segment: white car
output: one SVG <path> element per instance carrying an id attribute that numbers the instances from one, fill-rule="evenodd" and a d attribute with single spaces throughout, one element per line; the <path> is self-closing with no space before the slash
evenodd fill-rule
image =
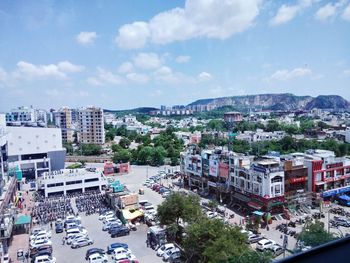
<path id="1" fill-rule="evenodd" d="M 71 247 L 72 248 L 77 248 L 90 245 L 93 244 L 93 240 L 90 239 L 86 237 L 78 239 L 77 239 L 72 242 Z"/>
<path id="2" fill-rule="evenodd" d="M 163 261 L 168 261 L 172 254 L 179 253 L 180 251 L 180 249 L 175 247 L 175 248 L 169 250 L 164 253 L 162 257 L 163 259 Z"/>
<path id="3" fill-rule="evenodd" d="M 51 238 L 51 231 L 42 230 L 38 230 L 40 231 L 37 231 L 31 235 L 29 239 L 32 240 L 33 240 L 40 236 L 48 236 L 46 237 Z"/>
<path id="4" fill-rule="evenodd" d="M 210 218 L 215 218 L 217 216 L 217 212 L 207 211 L 209 212 L 206 212 L 207 217 Z"/>
<path id="5" fill-rule="evenodd" d="M 276 243 L 275 241 L 268 239 L 263 239 L 259 241 L 256 246 L 256 249 L 260 251 L 264 251 L 264 250 L 272 248 Z"/>
<path id="6" fill-rule="evenodd" d="M 3 263 L 9 263 L 10 261 L 10 259 L 9 254 L 5 254 L 3 257 Z"/>
<path id="7" fill-rule="evenodd" d="M 118 219 L 110 221 L 109 222 L 103 225 L 102 230 L 105 231 L 109 230 L 109 229 L 112 225 L 116 225 L 121 226 L 122 224 L 122 222 Z"/>
<path id="8" fill-rule="evenodd" d="M 110 215 L 106 217 L 103 219 L 103 224 L 105 224 L 111 221 L 114 221 L 118 219 L 114 216 L 116 215 Z"/>
<path id="9" fill-rule="evenodd" d="M 34 263 L 56 263 L 56 258 L 51 256 L 45 255 L 41 256 L 36 257 Z"/>
<path id="10" fill-rule="evenodd" d="M 88 237 L 86 234 L 80 233 L 78 234 L 76 234 L 67 238 L 66 240 L 66 244 L 69 245 L 70 245 L 75 241 L 79 239 L 85 238 L 89 238 Z"/>
<path id="11" fill-rule="evenodd" d="M 90 255 L 88 259 L 88 262 L 91 263 L 106 263 L 108 262 L 108 258 L 107 255 L 103 254 L 95 253 L 91 255 Z"/>
<path id="12" fill-rule="evenodd" d="M 44 245 L 52 245 L 52 244 L 51 240 L 47 239 L 38 239 L 40 240 L 35 240 L 30 243 L 30 247 L 32 248 L 36 248 Z"/>
<path id="13" fill-rule="evenodd" d="M 162 257 L 166 251 L 170 250 L 175 248 L 175 245 L 172 243 L 168 243 L 163 245 L 157 250 L 157 256 L 158 256 Z"/>
<path id="14" fill-rule="evenodd" d="M 107 217 L 112 215 L 113 216 L 114 216 L 114 212 L 113 211 L 109 211 L 105 213 L 100 215 L 99 218 L 99 220 L 102 220 Z"/>
<path id="15" fill-rule="evenodd" d="M 117 247 L 119 248 L 114 249 L 112 256 L 112 259 L 115 259 L 115 261 L 123 259 L 136 259 L 136 257 L 132 254 L 130 249 L 126 249 L 122 247 Z"/>

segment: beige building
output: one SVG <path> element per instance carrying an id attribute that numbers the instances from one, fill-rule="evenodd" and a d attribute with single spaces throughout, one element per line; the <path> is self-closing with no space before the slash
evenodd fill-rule
<path id="1" fill-rule="evenodd" d="M 54 113 L 55 119 L 55 124 L 62 129 L 62 138 L 63 142 L 73 142 L 74 140 L 74 133 L 72 125 L 72 110 L 67 107 L 63 107 L 56 112 Z"/>
<path id="2" fill-rule="evenodd" d="M 105 143 L 104 120 L 103 115 L 103 111 L 101 108 L 93 107 L 86 107 L 88 108 L 79 109 L 78 114 L 78 123 L 79 129 L 78 138 L 80 143 L 84 143 L 103 144 Z"/>

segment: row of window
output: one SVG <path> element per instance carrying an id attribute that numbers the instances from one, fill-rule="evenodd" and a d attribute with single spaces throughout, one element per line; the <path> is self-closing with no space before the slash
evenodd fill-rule
<path id="1" fill-rule="evenodd" d="M 59 182 L 61 183 L 57 183 L 47 184 L 47 186 L 48 188 L 57 187 L 63 186 L 64 184 L 63 182 Z M 65 184 L 67 185 L 82 184 L 82 180 L 78 180 L 74 181 L 67 181 Z M 84 182 L 87 183 L 92 182 L 99 181 L 99 178 L 91 178 L 89 179 L 85 179 Z"/>

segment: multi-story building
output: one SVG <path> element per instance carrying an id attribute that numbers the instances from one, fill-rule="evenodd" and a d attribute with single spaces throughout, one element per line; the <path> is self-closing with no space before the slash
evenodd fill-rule
<path id="1" fill-rule="evenodd" d="M 61 128 L 62 134 L 62 138 L 63 142 L 73 142 L 74 140 L 74 132 L 72 124 L 72 110 L 67 107 L 63 107 L 54 113 L 54 117 L 56 126 Z"/>
<path id="2" fill-rule="evenodd" d="M 83 192 L 90 190 L 100 190 L 108 184 L 106 177 L 102 176 L 100 172 L 92 172 L 85 169 L 63 169 L 57 171 L 49 172 L 45 172 L 38 180 L 38 190 L 43 192 L 45 197 L 56 194 L 63 194 L 65 197 L 67 193 L 76 192 Z"/>
<path id="3" fill-rule="evenodd" d="M 80 143 L 87 144 L 103 144 L 105 143 L 104 120 L 103 115 L 103 111 L 101 108 L 93 107 L 88 107 L 79 110 L 78 119 L 78 124 L 79 128 L 78 139 Z"/>
<path id="4" fill-rule="evenodd" d="M 269 211 L 273 213 L 278 212 L 282 212 L 284 199 L 284 171 L 280 162 L 275 159 L 264 159 L 257 161 L 255 161 L 249 164 L 249 159 L 237 157 L 234 162 L 230 174 L 230 183 L 233 188 L 232 197 L 238 202 L 244 205 L 248 205 L 252 209 L 265 211 Z"/>
<path id="5" fill-rule="evenodd" d="M 224 120 L 227 126 L 227 127 L 232 128 L 238 123 L 242 121 L 242 114 L 239 112 L 228 112 L 224 113 Z"/>
<path id="6" fill-rule="evenodd" d="M 305 164 L 308 170 L 308 189 L 317 195 L 325 200 L 330 200 L 336 196 L 343 193 L 350 192 L 350 159 L 344 157 L 336 158 L 334 152 L 325 150 L 308 150 L 305 155 Z"/>
<path id="7" fill-rule="evenodd" d="M 61 169 L 64 168 L 65 156 L 66 152 L 62 145 L 61 129 L 57 128 L 46 128 L 24 127 L 6 127 L 8 141 L 7 145 L 8 165 L 10 170 L 18 169 L 22 171 L 23 177 L 30 179 L 36 179 L 44 172 Z"/>
<path id="8" fill-rule="evenodd" d="M 30 126 L 37 126 L 46 127 L 47 125 L 47 114 L 46 110 L 40 109 L 34 109 L 33 107 L 27 108 L 29 107 L 23 107 L 23 106 L 16 109 L 12 109 L 10 112 L 6 113 L 6 121 L 7 125 L 12 126 L 19 126 L 23 125 Z"/>

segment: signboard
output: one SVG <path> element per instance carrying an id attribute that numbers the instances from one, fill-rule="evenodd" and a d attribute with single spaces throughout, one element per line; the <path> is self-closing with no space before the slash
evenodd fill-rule
<path id="1" fill-rule="evenodd" d="M 220 161 L 219 166 L 219 176 L 221 177 L 228 178 L 229 174 L 229 164 L 225 163 L 221 163 Z"/>
<path id="2" fill-rule="evenodd" d="M 254 165 L 253 167 L 254 171 L 261 172 L 261 173 L 265 173 L 266 175 L 266 169 L 264 167 L 256 166 Z"/>
<path id="3" fill-rule="evenodd" d="M 216 182 L 214 182 L 208 181 L 208 186 L 214 187 L 218 186 L 216 184 Z"/>
<path id="4" fill-rule="evenodd" d="M 294 178 L 290 179 L 290 183 L 296 183 L 305 182 L 307 179 L 307 177 L 301 177 L 297 178 Z"/>
<path id="5" fill-rule="evenodd" d="M 218 161 L 216 160 L 210 160 L 209 163 L 209 175 L 212 176 L 213 176 L 217 177 L 218 175 Z"/>
<path id="6" fill-rule="evenodd" d="M 342 167 L 343 165 L 343 163 L 341 162 L 337 163 L 335 163 L 326 165 L 326 169 L 329 169 L 338 167 Z"/>
<path id="7" fill-rule="evenodd" d="M 350 186 L 346 186 L 348 187 L 344 187 L 331 190 L 323 192 L 322 195 L 322 197 L 327 197 L 343 193 L 350 191 Z"/>

